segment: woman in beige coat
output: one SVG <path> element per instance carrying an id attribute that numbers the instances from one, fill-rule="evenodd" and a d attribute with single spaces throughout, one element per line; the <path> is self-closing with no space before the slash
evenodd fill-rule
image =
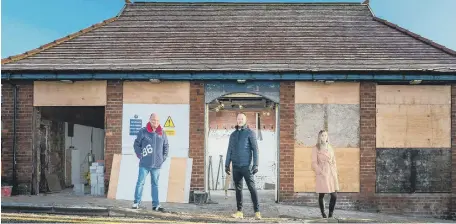
<path id="1" fill-rule="evenodd" d="M 329 218 L 333 217 L 333 213 L 337 197 L 336 191 L 339 191 L 338 174 L 337 170 L 335 157 L 333 149 L 329 143 L 327 131 L 323 130 L 318 133 L 318 140 L 316 146 L 312 150 L 312 167 L 316 174 L 316 191 L 319 195 L 319 204 L 321 212 L 323 218 L 327 218 L 325 212 L 324 203 L 323 199 L 325 194 L 329 193 L 331 195 L 329 207 Z"/>

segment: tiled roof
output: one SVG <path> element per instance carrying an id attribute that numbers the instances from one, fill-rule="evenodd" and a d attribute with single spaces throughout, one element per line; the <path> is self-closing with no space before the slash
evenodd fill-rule
<path id="1" fill-rule="evenodd" d="M 367 5 L 356 3 L 153 3 L 135 3 L 127 4 L 119 16 L 75 35 L 62 39 L 26 54 L 2 60 L 2 72 L 49 71 L 219 71 L 246 71 L 271 72 L 300 71 L 304 72 L 343 71 L 423 71 L 456 72 L 456 52 L 446 48 L 386 21 L 373 16 Z"/>

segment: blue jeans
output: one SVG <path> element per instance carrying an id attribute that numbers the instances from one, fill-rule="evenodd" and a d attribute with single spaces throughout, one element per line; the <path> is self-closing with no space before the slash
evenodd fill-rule
<path id="1" fill-rule="evenodd" d="M 139 170 L 137 182 L 135 190 L 134 199 L 134 203 L 141 203 L 142 194 L 143 192 L 143 188 L 145 181 L 146 178 L 149 173 L 151 174 L 151 187 L 152 205 L 153 207 L 157 207 L 160 203 L 159 203 L 158 182 L 159 181 L 160 169 L 155 168 L 151 168 L 139 167 Z"/>

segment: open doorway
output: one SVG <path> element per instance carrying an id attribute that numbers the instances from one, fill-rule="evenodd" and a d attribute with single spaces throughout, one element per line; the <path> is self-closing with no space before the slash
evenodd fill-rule
<path id="1" fill-rule="evenodd" d="M 33 161 L 34 166 L 32 193 L 36 194 L 40 193 L 57 191 L 76 186 L 82 187 L 81 192 L 91 191 L 88 185 L 90 181 L 90 167 L 94 161 L 104 165 L 105 134 L 104 130 L 105 122 L 105 107 L 95 106 L 47 106 L 45 107 L 35 107 L 39 115 L 35 122 L 35 126 L 38 130 L 36 141 L 37 150 L 34 150 Z"/>
<path id="2" fill-rule="evenodd" d="M 241 112 L 247 115 L 247 126 L 255 132 L 259 149 L 259 171 L 255 176 L 256 188 L 262 198 L 267 197 L 267 200 L 276 201 L 277 194 L 278 174 L 277 170 L 278 162 L 277 108 L 277 104 L 270 100 L 259 95 L 247 93 L 232 93 L 218 98 L 207 105 L 207 117 L 206 156 L 206 184 L 208 189 L 218 195 L 225 194 L 225 190 L 227 190 L 225 197 L 235 197 L 234 188 L 232 179 L 227 179 L 224 166 L 230 134 L 235 130 L 237 114 Z M 244 190 L 247 190 L 247 186 L 244 181 Z"/>

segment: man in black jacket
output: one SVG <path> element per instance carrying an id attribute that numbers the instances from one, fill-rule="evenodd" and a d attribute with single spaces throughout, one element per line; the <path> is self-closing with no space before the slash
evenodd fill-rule
<path id="1" fill-rule="evenodd" d="M 256 137 L 254 132 L 246 126 L 246 118 L 245 114 L 241 113 L 237 115 L 237 122 L 236 129 L 230 136 L 225 165 L 225 170 L 228 175 L 231 175 L 230 167 L 230 163 L 232 163 L 233 173 L 233 178 L 236 192 L 237 212 L 232 216 L 235 218 L 243 218 L 242 206 L 243 200 L 242 190 L 243 188 L 243 180 L 244 178 L 250 192 L 256 219 L 261 219 L 261 215 L 259 211 L 259 205 L 257 192 L 255 186 L 254 176 L 258 171 L 258 147 Z M 253 167 L 252 164 L 252 159 L 253 161 Z"/>

